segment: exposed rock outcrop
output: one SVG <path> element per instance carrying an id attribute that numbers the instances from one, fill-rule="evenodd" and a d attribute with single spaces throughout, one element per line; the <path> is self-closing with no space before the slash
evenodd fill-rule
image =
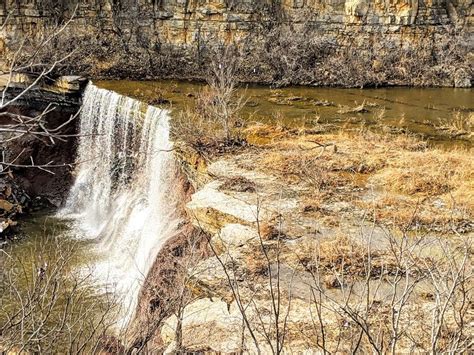
<path id="1" fill-rule="evenodd" d="M 421 85 L 469 86 L 473 68 L 468 59 L 469 48 L 468 37 L 472 30 L 472 8 L 470 0 L 440 0 L 425 2 L 414 0 L 336 0 L 317 1 L 313 0 L 257 1 L 237 0 L 189 1 L 167 0 L 154 1 L 106 0 L 82 1 L 56 1 L 42 0 L 28 1 L 6 0 L 0 7 L 0 59 L 0 67 L 5 66 L 24 37 L 30 46 L 54 31 L 60 23 L 71 17 L 75 18 L 65 30 L 50 43 L 43 56 L 50 59 L 79 49 L 64 69 L 100 76 L 150 78 L 156 77 L 202 78 L 206 72 L 208 60 L 212 55 L 212 49 L 222 43 L 237 43 L 240 49 L 243 63 L 240 74 L 241 80 L 285 84 L 342 85 L 349 86 L 398 84 Z M 466 80 L 454 79 L 454 72 L 459 66 L 467 73 Z M 375 72 L 371 74 L 375 62 L 379 63 Z"/>
<path id="2" fill-rule="evenodd" d="M 15 225 L 15 221 L 21 214 L 45 208 L 56 207 L 60 205 L 67 192 L 72 181 L 71 171 L 75 153 L 75 138 L 77 121 L 74 117 L 81 104 L 81 92 L 84 79 L 79 77 L 62 77 L 55 80 L 48 79 L 42 81 L 23 94 L 24 89 L 34 82 L 34 78 L 25 75 L 15 74 L 10 77 L 6 75 L 0 76 L 0 92 L 8 85 L 5 96 L 7 100 L 22 93 L 20 98 L 0 112 L 0 126 L 11 124 L 17 115 L 23 115 L 32 118 L 44 115 L 40 122 L 46 127 L 51 128 L 61 127 L 58 131 L 59 139 L 50 139 L 27 133 L 18 135 L 16 139 L 10 139 L 9 133 L 4 132 L 0 135 L 2 155 L 2 159 L 0 175 L 0 221 L 2 225 L 0 233 L 0 239 Z M 28 130 L 20 125 L 19 129 Z"/>
<path id="3" fill-rule="evenodd" d="M 450 213 L 446 207 L 440 207 L 439 200 L 446 197 L 441 190 L 430 191 L 439 201 L 428 199 L 414 225 L 411 212 L 405 222 L 399 222 L 405 212 L 411 211 L 412 205 L 401 205 L 393 210 L 386 201 L 378 213 L 372 203 L 387 196 L 384 187 L 374 178 L 392 165 L 396 155 L 409 155 L 410 163 L 417 156 L 427 160 L 432 151 L 422 149 L 418 140 L 407 137 L 369 135 L 357 144 L 357 138 L 335 134 L 301 133 L 282 137 L 277 130 L 273 141 L 266 143 L 257 143 L 232 154 L 223 154 L 210 162 L 197 164 L 199 154 L 191 149 L 178 149 L 179 158 L 196 190 L 186 205 L 188 215 L 195 227 L 207 233 L 211 253 L 187 265 L 188 277 L 192 280 L 191 297 L 183 304 L 182 311 L 166 317 L 160 329 L 161 345 L 169 354 L 177 351 L 235 353 L 271 353 L 280 330 L 286 334 L 282 348 L 289 353 L 313 352 L 319 349 L 334 346 L 343 352 L 350 350 L 349 345 L 354 338 L 348 330 L 354 327 L 354 320 L 342 310 L 352 301 L 355 308 L 362 306 L 367 262 L 370 252 L 370 267 L 376 279 L 383 274 L 389 278 L 398 270 L 389 246 L 399 237 L 390 237 L 393 224 L 408 223 L 414 231 L 422 225 L 428 232 L 428 240 L 436 240 L 437 220 Z M 410 329 L 417 329 L 431 313 L 425 311 L 433 306 L 432 299 L 423 298 L 427 291 L 426 285 L 419 284 L 413 294 L 413 303 L 406 306 L 404 318 L 418 311 L 415 328 L 410 322 Z M 377 316 L 388 315 L 384 304 L 391 296 L 391 285 L 382 281 L 372 295 L 378 308 L 373 310 Z M 413 246 L 412 250 L 421 261 L 440 254 L 434 243 Z M 249 141 L 261 142 L 257 137 L 271 135 L 272 128 L 256 126 L 247 130 Z M 463 207 L 455 212 L 460 225 L 472 218 L 472 207 Z M 392 147 L 390 161 L 378 160 L 377 154 L 387 155 L 386 145 L 377 143 L 378 138 Z M 320 343 L 319 328 L 326 332 L 326 346 Z M 458 230 L 468 238 L 472 238 L 472 222 L 470 229 Z M 392 200 L 404 201 L 409 197 L 398 194 Z M 389 320 L 379 322 L 376 328 L 388 326 Z M 404 352 L 409 343 L 402 343 L 399 348 Z M 354 299 L 343 295 L 354 291 Z M 444 159 L 455 152 L 441 153 Z M 277 330 L 275 323 L 285 327 Z M 371 209 L 367 220 L 367 205 Z M 317 301 L 318 294 L 325 296 Z M 307 154 L 315 159 L 309 161 Z"/>

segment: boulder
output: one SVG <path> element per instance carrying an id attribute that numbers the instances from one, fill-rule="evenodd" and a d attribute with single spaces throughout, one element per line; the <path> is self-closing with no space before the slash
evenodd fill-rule
<path id="1" fill-rule="evenodd" d="M 188 351 L 198 351 L 202 350 L 225 353 L 238 352 L 241 347 L 241 330 L 242 318 L 237 309 L 230 308 L 227 303 L 220 300 L 207 298 L 198 300 L 185 307 L 182 323 L 183 347 Z M 166 320 L 161 330 L 161 334 L 163 342 L 169 348 L 165 351 L 168 353 L 181 349 L 176 349 L 176 329 L 178 321 L 176 316 L 172 316 Z"/>
<path id="2" fill-rule="evenodd" d="M 176 316 L 169 317 L 160 331 L 163 342 L 167 347 L 165 353 L 175 353 L 180 351 L 193 352 L 202 351 L 224 353 L 239 353 L 243 351 L 247 353 L 253 354 L 258 352 L 255 342 L 246 327 L 243 335 L 243 318 L 236 303 L 228 304 L 219 300 L 206 298 L 197 300 L 185 307 L 182 323 L 182 349 L 177 349 L 176 338 L 176 329 L 178 322 Z M 256 312 L 253 306 L 247 307 L 245 313 L 250 323 L 256 339 L 260 353 L 271 353 L 272 350 L 261 330 L 263 324 L 267 330 L 272 329 L 273 323 L 271 300 L 253 300 L 260 311 Z M 316 311 L 313 305 L 304 301 L 293 299 L 288 315 L 287 334 L 298 333 L 312 334 L 313 324 L 311 317 Z M 285 352 L 298 353 L 310 353 L 307 342 L 303 339 L 299 340 L 288 338 L 285 344 Z M 325 320 L 329 324 L 335 322 L 330 317 L 327 311 L 323 310 Z M 287 304 L 282 304 L 282 309 L 286 310 Z"/>
<path id="3" fill-rule="evenodd" d="M 8 201 L 3 199 L 0 199 L 0 210 L 1 210 L 7 213 L 11 212 L 15 206 L 15 205 Z"/>

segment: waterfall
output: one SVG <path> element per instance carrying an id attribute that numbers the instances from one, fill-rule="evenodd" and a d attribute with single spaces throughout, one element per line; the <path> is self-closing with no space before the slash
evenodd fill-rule
<path id="1" fill-rule="evenodd" d="M 125 322 L 130 319 L 135 309 L 140 288 L 160 249 L 166 240 L 176 232 L 179 222 L 176 212 L 176 193 L 172 193 L 175 169 L 169 136 L 169 117 L 168 112 L 89 84 L 84 93 L 83 106 L 80 116 L 80 136 L 76 164 L 76 179 L 71 189 L 65 206 L 59 214 L 73 220 L 73 232 L 80 237 L 92 240 L 98 256 L 93 275 L 107 287 L 111 286 L 123 298 Z"/>

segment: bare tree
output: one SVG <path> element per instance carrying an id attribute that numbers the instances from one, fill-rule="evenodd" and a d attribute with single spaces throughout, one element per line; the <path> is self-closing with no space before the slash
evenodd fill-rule
<path id="1" fill-rule="evenodd" d="M 31 114 L 26 110 L 18 109 L 19 103 L 33 91 L 38 89 L 45 81 L 51 80 L 51 76 L 55 73 L 57 69 L 75 54 L 75 50 L 71 51 L 66 54 L 48 61 L 44 61 L 44 57 L 53 42 L 61 36 L 76 17 L 77 5 L 70 18 L 51 30 L 39 43 L 33 43 L 27 38 L 23 38 L 17 45 L 16 51 L 11 55 L 7 72 L 0 77 L 0 83 L 3 88 L 0 95 L 0 119 L 2 123 L 0 127 L 0 145 L 3 149 L 0 165 L 0 173 L 4 173 L 9 168 L 32 167 L 44 170 L 52 173 L 51 168 L 58 167 L 52 162 L 37 165 L 31 156 L 29 164 L 18 163 L 23 154 L 24 150 L 15 156 L 11 157 L 6 154 L 6 145 L 19 140 L 24 137 L 29 137 L 47 144 L 54 144 L 58 141 L 63 141 L 73 135 L 63 133 L 64 128 L 70 125 L 78 115 L 73 115 L 62 123 L 52 127 L 47 122 L 48 115 L 58 108 L 50 102 L 39 114 Z M 10 13 L 2 25 L 2 29 L 6 26 L 10 18 Z"/>
<path id="2" fill-rule="evenodd" d="M 99 295 L 94 289 L 93 273 L 85 268 L 81 271 L 71 271 L 71 267 L 77 263 L 77 259 L 83 257 L 79 243 L 54 236 L 44 236 L 24 247 L 23 255 L 0 248 L 0 262 L 2 266 L 2 274 L 0 278 L 0 287 L 2 294 L 2 305 L 0 313 L 0 351 L 8 353 L 12 351 L 19 353 L 29 352 L 42 353 L 97 353 L 103 348 L 103 344 L 113 326 L 120 307 L 112 293 L 106 292 Z"/>
<path id="3" fill-rule="evenodd" d="M 237 90 L 237 75 L 238 65 L 237 56 L 234 52 L 233 47 L 226 46 L 216 53 L 210 64 L 210 73 L 207 81 L 208 85 L 208 90 L 207 95 L 201 95 L 200 100 L 204 115 L 208 117 L 213 122 L 221 126 L 226 140 L 229 144 L 234 138 L 234 130 L 240 118 L 239 113 L 246 104 L 245 95 L 239 94 Z"/>

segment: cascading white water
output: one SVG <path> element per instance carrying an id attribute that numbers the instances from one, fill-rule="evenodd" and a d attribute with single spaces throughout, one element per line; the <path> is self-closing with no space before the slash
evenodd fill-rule
<path id="1" fill-rule="evenodd" d="M 174 163 L 171 151 L 172 145 L 169 138 L 169 119 L 168 112 L 142 103 L 138 101 L 89 84 L 84 95 L 84 102 L 80 117 L 80 137 L 77 158 L 76 179 L 61 215 L 73 219 L 75 233 L 81 237 L 92 239 L 96 242 L 96 249 L 100 258 L 95 266 L 94 273 L 98 280 L 108 286 L 112 285 L 117 293 L 122 296 L 125 309 L 123 322 L 129 320 L 135 308 L 140 287 L 164 242 L 177 230 L 179 219 L 176 215 L 176 195 L 173 191 Z"/>

